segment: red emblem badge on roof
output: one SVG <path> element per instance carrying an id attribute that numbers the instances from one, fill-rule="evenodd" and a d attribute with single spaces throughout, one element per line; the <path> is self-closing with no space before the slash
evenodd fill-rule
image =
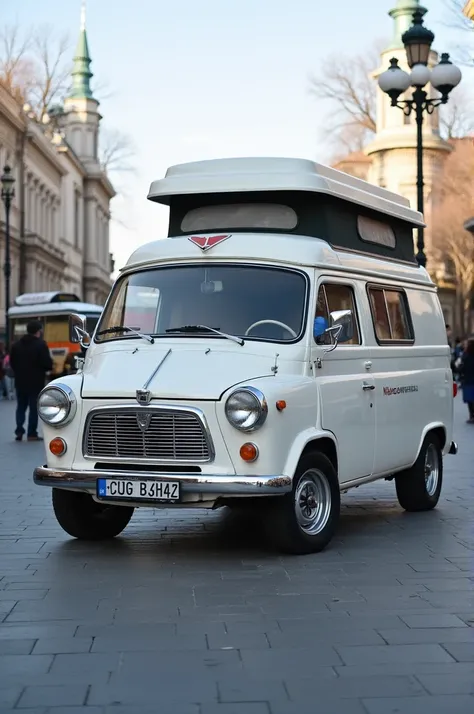
<path id="1" fill-rule="evenodd" d="M 189 236 L 188 239 L 193 243 L 199 247 L 204 252 L 229 238 L 231 234 L 225 234 L 223 235 L 201 236 Z"/>

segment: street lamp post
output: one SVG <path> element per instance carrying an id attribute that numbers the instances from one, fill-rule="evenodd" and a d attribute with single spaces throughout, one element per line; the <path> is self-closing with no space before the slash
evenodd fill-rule
<path id="1" fill-rule="evenodd" d="M 392 106 L 401 108 L 407 117 L 414 111 L 416 121 L 417 135 L 416 151 L 417 155 L 417 207 L 419 212 L 424 213 L 423 143 L 423 113 L 432 114 L 437 106 L 448 103 L 449 94 L 461 81 L 461 70 L 450 61 L 447 53 L 442 54 L 440 62 L 430 70 L 428 64 L 431 46 L 434 40 L 434 34 L 423 25 L 423 16 L 426 11 L 420 8 L 413 13 L 413 24 L 401 37 L 406 51 L 410 74 L 403 71 L 398 65 L 398 59 L 391 59 L 389 69 L 380 75 L 378 82 L 381 89 L 390 96 Z M 424 241 L 424 228 L 419 226 L 417 236 L 417 249 L 416 260 L 420 266 L 426 267 L 426 259 Z M 425 88 L 428 83 L 441 95 L 430 99 Z M 400 95 L 407 91 L 411 85 L 414 89 L 410 99 L 399 100 Z"/>
<path id="2" fill-rule="evenodd" d="M 10 282 L 11 270 L 10 247 L 10 210 L 14 194 L 14 187 L 15 179 L 11 172 L 11 166 L 5 165 L 3 174 L 0 179 L 1 185 L 1 195 L 5 208 L 5 260 L 4 267 L 5 289 L 5 324 L 6 338 L 5 340 L 6 348 L 9 349 L 10 336 L 9 331 L 9 318 L 8 313 L 10 302 Z"/>

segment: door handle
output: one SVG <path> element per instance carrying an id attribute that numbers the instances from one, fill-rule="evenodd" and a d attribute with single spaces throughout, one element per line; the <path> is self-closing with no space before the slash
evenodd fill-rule
<path id="1" fill-rule="evenodd" d="M 370 370 L 372 366 L 372 361 L 368 360 L 369 361 L 365 361 L 364 365 L 366 370 Z"/>
<path id="2" fill-rule="evenodd" d="M 363 387 L 363 390 L 367 391 L 371 390 L 375 390 L 375 385 L 371 385 L 364 383 L 362 389 Z"/>

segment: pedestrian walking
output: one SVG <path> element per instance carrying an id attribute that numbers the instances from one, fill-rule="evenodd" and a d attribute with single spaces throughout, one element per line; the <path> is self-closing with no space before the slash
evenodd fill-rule
<path id="1" fill-rule="evenodd" d="M 474 337 L 472 337 L 467 340 L 467 344 L 461 360 L 460 371 L 461 386 L 463 393 L 463 401 L 468 405 L 469 415 L 468 423 L 474 423 Z"/>
<path id="2" fill-rule="evenodd" d="M 3 364 L 4 382 L 6 389 L 6 399 L 12 400 L 15 398 L 14 393 L 14 374 L 10 362 L 10 355 L 7 349 L 5 355 L 3 359 Z"/>
<path id="3" fill-rule="evenodd" d="M 27 333 L 12 346 L 10 357 L 10 364 L 14 374 L 17 399 L 16 422 L 16 440 L 21 441 L 25 432 L 24 425 L 27 411 L 29 411 L 28 420 L 27 437 L 28 441 L 37 441 L 41 440 L 37 432 L 38 421 L 37 402 L 39 394 L 45 385 L 46 373 L 52 370 L 53 364 L 48 347 L 42 336 L 42 324 L 37 320 L 32 320 L 27 325 Z"/>
<path id="4" fill-rule="evenodd" d="M 5 346 L 3 342 L 0 342 L 0 399 L 7 399 L 7 383 L 5 377 L 5 373 L 3 365 L 3 362 L 6 354 L 5 350 Z"/>

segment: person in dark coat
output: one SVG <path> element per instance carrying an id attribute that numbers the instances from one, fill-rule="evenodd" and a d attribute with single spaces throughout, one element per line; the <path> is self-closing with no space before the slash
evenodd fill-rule
<path id="1" fill-rule="evenodd" d="M 45 385 L 46 373 L 53 369 L 53 364 L 48 347 L 42 336 L 42 324 L 37 320 L 32 320 L 27 325 L 27 333 L 12 346 L 10 357 L 10 364 L 14 374 L 17 397 L 16 424 L 16 440 L 21 441 L 25 432 L 24 425 L 27 410 L 29 410 L 27 437 L 28 441 L 37 441 L 41 440 L 37 432 L 38 421 L 37 402 L 39 394 Z"/>
<path id="2" fill-rule="evenodd" d="M 463 354 L 459 371 L 460 375 L 462 391 L 463 391 L 463 401 L 468 405 L 469 415 L 468 423 L 474 423 L 474 337 L 472 337 L 467 340 L 466 348 Z"/>

